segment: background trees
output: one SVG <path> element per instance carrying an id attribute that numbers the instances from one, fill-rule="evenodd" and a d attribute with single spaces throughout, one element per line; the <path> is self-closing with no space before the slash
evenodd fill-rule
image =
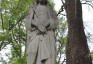
<path id="1" fill-rule="evenodd" d="M 11 55 L 9 57 L 9 64 L 25 64 L 25 59 L 24 61 L 25 55 L 25 54 L 26 53 L 22 52 L 22 47 L 25 46 L 26 35 L 26 31 L 25 29 L 23 20 L 26 15 L 27 10 L 29 6 L 29 3 L 30 5 L 32 1 L 30 0 L 0 0 L 1 5 L 0 10 L 0 50 L 4 49 L 4 46 L 5 48 L 8 44 L 10 46 L 11 44 Z"/>
<path id="2" fill-rule="evenodd" d="M 10 50 L 11 48 L 10 54 L 5 54 L 8 56 L 9 60 L 7 62 L 2 59 L 0 59 L 1 60 L 0 62 L 3 61 L 2 64 L 6 62 L 6 63 L 11 64 L 26 64 L 26 60 L 25 62 L 26 57 L 25 53 L 25 49 L 24 45 L 25 47 L 26 35 L 26 29 L 25 29 L 23 20 L 26 15 L 28 9 L 30 5 L 34 3 L 34 0 L 0 0 L 0 51 L 4 49 L 7 45 L 11 47 Z M 84 52 L 89 51 L 83 48 L 85 48 L 86 47 L 87 49 L 87 45 L 85 35 L 84 33 L 81 14 L 82 14 L 81 11 L 81 7 L 80 2 L 75 5 L 75 0 L 65 0 L 67 1 L 62 0 L 62 4 L 63 3 L 59 14 L 61 14 L 61 13 L 64 9 L 65 8 L 67 12 L 68 25 L 66 22 L 66 20 L 63 16 L 65 15 L 63 14 L 62 18 L 61 16 L 58 16 L 59 20 L 59 25 L 60 23 L 59 27 L 57 34 L 57 45 L 58 53 L 57 51 L 58 56 L 57 59 L 57 63 L 59 64 L 63 63 L 63 58 L 64 56 L 64 61 L 66 60 L 65 55 L 65 48 L 66 42 L 68 42 L 67 44 L 70 42 L 70 45 L 72 46 L 67 45 L 67 46 L 67 50 L 70 46 L 71 49 L 66 53 L 70 52 L 69 55 L 67 53 L 68 58 L 70 56 L 68 55 L 75 57 L 74 61 L 78 60 L 76 58 L 77 53 L 73 53 L 79 50 L 78 48 L 81 46 L 84 46 L 82 49 L 85 50 Z M 49 1 L 54 8 L 54 4 L 53 1 L 49 0 Z M 69 32 L 68 34 L 68 40 L 67 38 L 67 31 Z M 86 41 L 82 44 L 80 43 L 84 41 Z M 71 58 L 70 57 L 71 61 L 72 61 L 71 63 L 73 62 Z M 75 50 L 76 51 L 71 51 L 71 50 Z M 80 10 L 79 12 L 76 10 Z M 84 39 L 83 41 L 82 39 L 83 37 Z M 81 50 L 78 52 L 82 52 Z M 68 64 L 69 61 L 67 61 Z M 69 58 L 67 59 L 68 60 L 69 60 Z M 69 1 L 69 3 L 67 2 Z M 64 4 L 66 3 L 66 5 Z M 75 20 L 74 18 L 75 16 Z M 69 40 L 71 41 L 67 41 Z M 85 44 L 85 46 L 83 45 Z M 65 6 L 67 7 L 64 7 Z M 77 9 L 78 8 L 80 9 Z M 82 35 L 82 38 L 81 37 Z M 71 42 L 72 41 L 74 42 Z M 81 56 L 80 57 L 81 59 Z"/>

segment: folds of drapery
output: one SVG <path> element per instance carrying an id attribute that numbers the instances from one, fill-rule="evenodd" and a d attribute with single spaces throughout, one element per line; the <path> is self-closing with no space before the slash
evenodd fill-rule
<path id="1" fill-rule="evenodd" d="M 49 31 L 47 34 L 43 35 L 36 35 L 35 32 L 32 32 L 30 35 L 31 37 L 29 41 L 28 40 L 29 45 L 26 47 L 28 47 L 27 50 L 27 64 L 42 64 L 43 62 L 41 61 L 44 61 L 42 60 L 47 61 L 49 58 L 50 60 L 49 64 L 53 64 L 53 62 L 55 62 L 56 51 L 55 47 L 56 49 L 55 43 L 54 32 L 53 31 Z M 51 37 L 50 38 L 50 36 L 51 36 Z"/>
<path id="2" fill-rule="evenodd" d="M 53 30 L 56 29 L 56 28 L 58 24 L 56 16 L 53 15 L 55 15 L 53 10 L 52 9 L 52 8 L 47 5 L 48 9 L 47 8 L 48 12 L 50 18 L 46 20 L 50 23 L 50 28 L 49 29 L 51 30 L 49 30 L 44 34 L 43 35 L 41 34 L 38 35 L 38 31 L 40 31 L 36 28 L 38 28 L 38 19 L 35 15 L 35 19 L 33 19 L 34 12 L 33 11 L 33 7 L 35 6 L 30 7 L 32 8 L 30 9 L 28 14 L 25 19 L 25 23 L 27 30 L 27 45 L 26 46 L 27 50 L 26 48 L 27 52 L 27 64 L 41 64 L 45 61 L 46 61 L 45 64 L 55 64 L 56 59 L 55 55 L 56 57 L 56 51 L 55 47 L 56 49 L 55 43 L 55 39 L 54 35 L 55 35 Z M 31 25 L 35 25 L 37 27 L 32 27 Z"/>

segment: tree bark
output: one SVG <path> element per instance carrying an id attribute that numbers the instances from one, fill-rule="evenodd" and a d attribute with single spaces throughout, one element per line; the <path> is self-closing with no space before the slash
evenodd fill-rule
<path id="1" fill-rule="evenodd" d="M 92 64 L 91 56 L 88 46 L 87 41 L 84 30 L 82 16 L 82 6 L 80 0 L 66 0 L 65 3 L 65 8 L 67 15 L 68 30 L 68 34 L 66 48 L 66 62 L 67 60 L 66 64 Z"/>

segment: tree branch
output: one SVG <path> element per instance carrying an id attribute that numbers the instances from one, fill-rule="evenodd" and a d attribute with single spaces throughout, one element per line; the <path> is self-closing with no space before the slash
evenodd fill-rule
<path id="1" fill-rule="evenodd" d="M 92 7 L 93 9 L 93 3 L 89 1 L 85 1 L 84 3 L 83 2 L 82 0 L 81 4 L 87 4 L 88 5 Z"/>
<path id="2" fill-rule="evenodd" d="M 64 11 L 64 7 L 65 3 L 63 0 L 61 0 L 62 4 L 62 5 L 57 15 L 57 16 L 62 12 Z"/>
<path id="3" fill-rule="evenodd" d="M 65 57 L 61 64 L 63 64 L 65 61 L 66 63 L 66 61 Z"/>

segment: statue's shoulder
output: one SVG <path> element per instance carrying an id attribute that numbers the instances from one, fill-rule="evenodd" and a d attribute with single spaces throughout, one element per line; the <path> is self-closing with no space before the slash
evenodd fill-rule
<path id="1" fill-rule="evenodd" d="M 30 5 L 29 9 L 33 9 L 37 7 L 37 5 L 35 3 L 34 5 Z"/>
<path id="2" fill-rule="evenodd" d="M 49 4 L 47 4 L 48 9 L 53 10 L 54 10 L 52 6 Z"/>
<path id="3" fill-rule="evenodd" d="M 52 16 L 56 16 L 57 14 L 53 7 L 49 4 L 47 6 L 49 11 Z"/>
<path id="4" fill-rule="evenodd" d="M 30 5 L 27 11 L 27 16 L 30 15 L 31 15 L 35 12 L 33 10 L 35 9 L 33 8 L 37 6 L 35 5 Z"/>

